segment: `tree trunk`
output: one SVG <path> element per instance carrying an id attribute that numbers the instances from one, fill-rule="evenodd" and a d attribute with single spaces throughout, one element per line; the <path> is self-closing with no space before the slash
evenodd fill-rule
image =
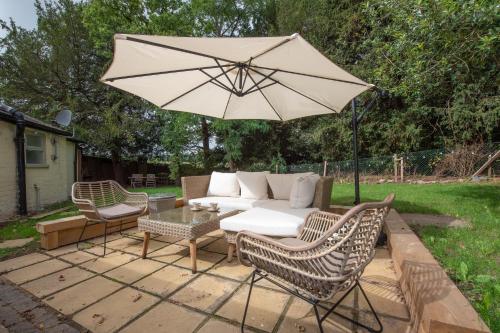
<path id="1" fill-rule="evenodd" d="M 208 162 L 210 151 L 209 143 L 210 135 L 207 121 L 205 117 L 202 117 L 201 120 L 202 139 L 203 145 L 203 159 L 204 167 L 207 171 L 208 167 Z"/>
<path id="2" fill-rule="evenodd" d="M 121 158 L 119 152 L 112 150 L 111 153 L 112 167 L 113 165 L 114 180 L 115 180 L 121 184 L 125 184 L 123 173 L 123 170 L 120 163 L 121 162 Z"/>

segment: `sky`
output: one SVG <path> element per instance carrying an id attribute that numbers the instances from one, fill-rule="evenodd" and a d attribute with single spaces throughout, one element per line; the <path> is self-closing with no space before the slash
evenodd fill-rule
<path id="1" fill-rule="evenodd" d="M 36 17 L 34 5 L 34 0 L 0 0 L 0 19 L 8 22 L 12 16 L 17 25 L 27 29 L 31 29 L 35 28 L 36 24 Z M 0 38 L 5 36 L 6 33 L 4 29 L 0 29 Z"/>

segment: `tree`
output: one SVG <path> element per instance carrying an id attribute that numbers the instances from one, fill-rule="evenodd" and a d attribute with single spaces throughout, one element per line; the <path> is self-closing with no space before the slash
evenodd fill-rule
<path id="1" fill-rule="evenodd" d="M 4 51 L 0 56 L 0 82 L 3 99 L 9 104 L 43 119 L 51 120 L 60 109 L 68 108 L 74 112 L 74 126 L 77 133 L 87 144 L 87 150 L 112 157 L 116 180 L 125 182 L 119 163 L 122 157 L 147 156 L 153 154 L 159 142 L 158 119 L 150 107 L 135 97 L 119 92 L 100 83 L 99 78 L 108 59 L 101 53 L 97 52 L 88 30 L 83 23 L 83 13 L 87 5 L 67 0 L 55 2 L 35 3 L 38 20 L 37 30 L 29 31 L 18 28 L 14 22 L 6 23 L 2 21 L 2 27 L 8 30 L 7 36 L 0 40 L 0 45 Z"/>

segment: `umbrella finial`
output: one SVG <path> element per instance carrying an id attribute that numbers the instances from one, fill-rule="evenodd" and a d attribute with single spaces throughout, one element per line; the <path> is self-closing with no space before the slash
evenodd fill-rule
<path id="1" fill-rule="evenodd" d="M 289 37 L 293 38 L 297 38 L 299 35 L 299 33 L 295 32 L 297 33 L 294 33 Z"/>

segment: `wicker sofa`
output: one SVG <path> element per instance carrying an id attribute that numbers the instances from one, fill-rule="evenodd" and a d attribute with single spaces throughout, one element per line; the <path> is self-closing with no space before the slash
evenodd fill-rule
<path id="1" fill-rule="evenodd" d="M 232 209 L 242 211 L 238 214 L 221 220 L 220 225 L 229 244 L 228 251 L 228 261 L 232 260 L 235 249 L 236 234 L 240 231 L 245 230 L 273 237 L 293 237 L 297 236 L 307 216 L 312 212 L 318 210 L 326 210 L 330 205 L 333 177 L 322 177 L 317 181 L 312 205 L 307 208 L 291 209 L 287 200 L 275 200 L 269 186 L 268 193 L 269 199 L 263 200 L 255 200 L 236 197 L 223 197 L 207 196 L 211 175 L 206 176 L 193 176 L 181 178 L 184 206 L 197 202 L 206 205 L 212 202 L 217 202 L 222 209 Z"/>

